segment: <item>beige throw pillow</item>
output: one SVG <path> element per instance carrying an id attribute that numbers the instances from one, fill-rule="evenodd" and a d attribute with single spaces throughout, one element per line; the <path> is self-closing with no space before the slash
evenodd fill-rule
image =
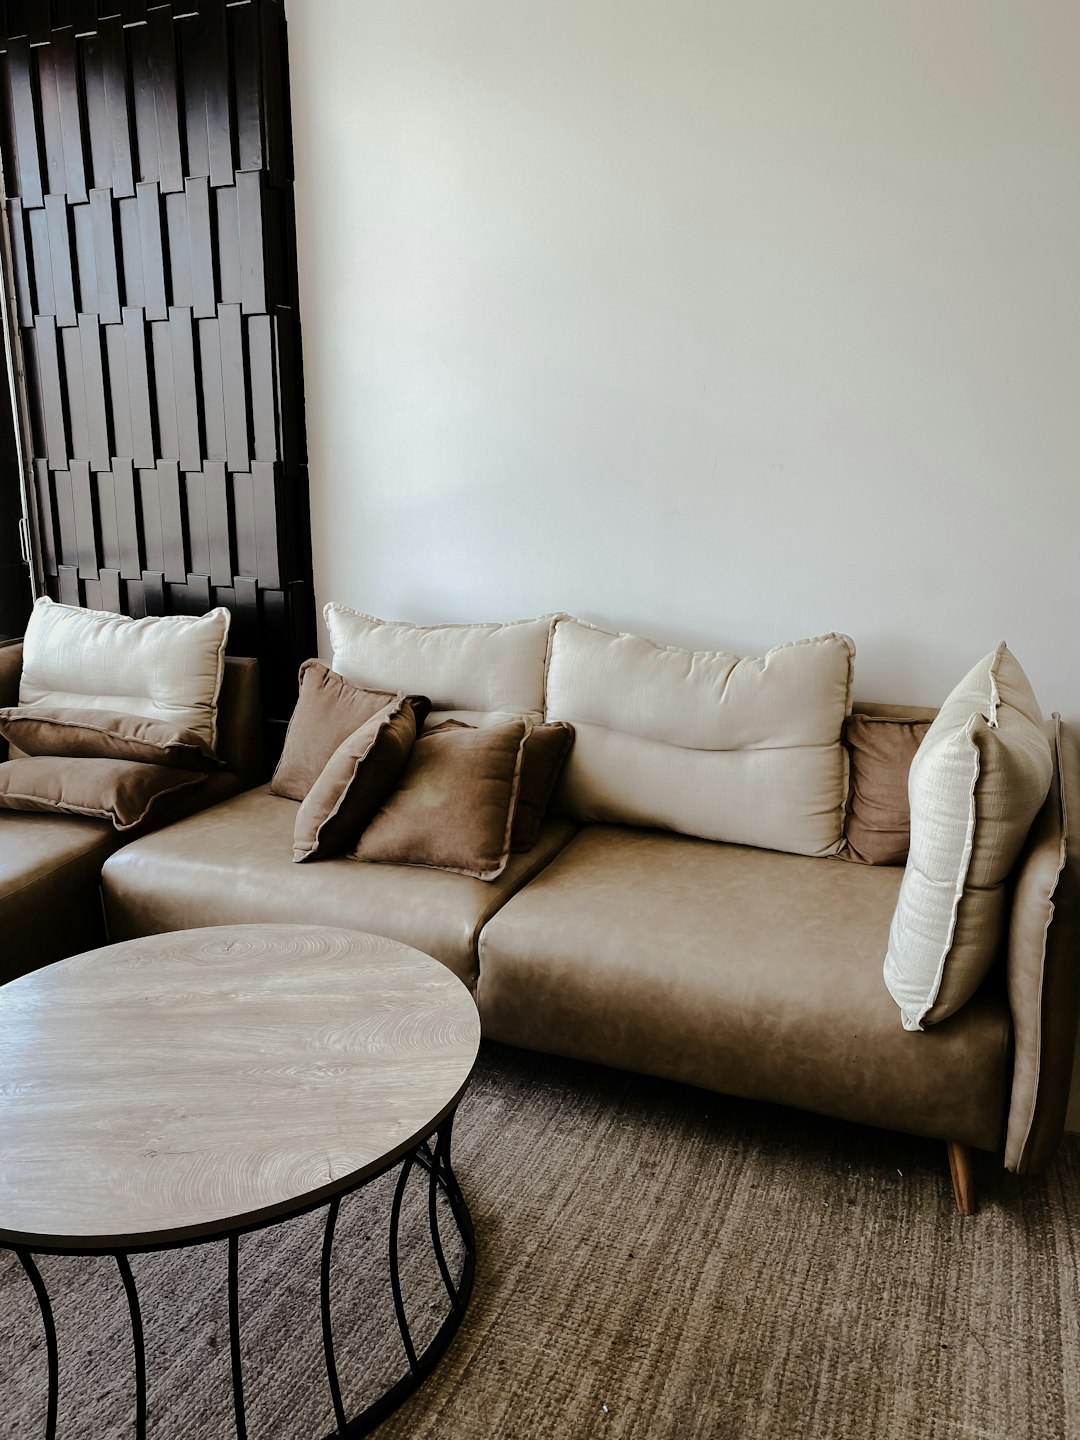
<path id="1" fill-rule="evenodd" d="M 362 834 L 352 856 L 356 860 L 427 866 L 488 880 L 498 878 L 508 862 L 525 745 L 532 723 L 523 718 L 485 727 L 449 725 L 427 732 L 417 739 L 397 789 Z"/>
<path id="2" fill-rule="evenodd" d="M 299 862 L 330 858 L 344 853 L 356 840 L 390 794 L 402 773 L 416 738 L 416 723 L 412 706 L 402 694 L 369 719 L 338 746 L 300 806 L 294 826 L 293 860 Z"/>
<path id="3" fill-rule="evenodd" d="M 230 615 L 222 606 L 202 616 L 131 617 L 59 604 L 45 597 L 37 600 L 26 628 L 19 696 L 19 707 L 95 709 L 143 716 L 193 731 L 212 751 L 216 745 L 217 703 L 222 679 Z"/>
<path id="4" fill-rule="evenodd" d="M 891 927 L 884 972 L 888 989 L 900 1007 L 904 1029 L 919 1030 L 956 1012 L 980 985 L 995 961 L 1006 902 L 1005 885 L 1051 782 L 1054 762 L 1038 704 L 1024 671 L 1004 644 L 977 664 L 945 701 L 912 762 L 908 786 L 911 818 L 910 851 Z"/>

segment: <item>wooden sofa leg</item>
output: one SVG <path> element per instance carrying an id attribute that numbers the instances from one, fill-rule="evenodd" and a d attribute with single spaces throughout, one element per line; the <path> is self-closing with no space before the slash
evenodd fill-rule
<path id="1" fill-rule="evenodd" d="M 968 1146 L 955 1142 L 947 1142 L 947 1146 L 951 1177 L 957 1209 L 961 1215 L 970 1216 L 976 1212 L 971 1154 Z"/>

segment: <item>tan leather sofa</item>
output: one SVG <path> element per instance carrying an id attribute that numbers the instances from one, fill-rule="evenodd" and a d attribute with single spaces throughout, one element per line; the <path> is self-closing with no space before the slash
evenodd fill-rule
<path id="1" fill-rule="evenodd" d="M 109 822 L 90 818 L 5 811 L 0 818 L 0 982 L 106 942 L 100 892 L 100 875 L 103 862 L 119 848 L 156 826 L 153 820 L 142 830 L 118 833 Z M 178 801 L 157 824 L 169 823 L 222 801 L 263 777 L 261 693 L 257 660 L 227 657 L 219 702 L 219 752 L 227 766 Z M 0 706 L 17 705 L 22 661 L 21 640 L 0 645 Z M 0 760 L 6 758 L 6 747 L 0 739 Z"/>
<path id="2" fill-rule="evenodd" d="M 575 737 L 538 842 L 491 883 L 432 869 L 338 858 L 298 866 L 291 859 L 297 802 L 256 789 L 125 847 L 104 863 L 102 885 L 110 937 L 119 939 L 219 922 L 331 923 L 384 934 L 437 956 L 475 990 L 485 1034 L 495 1040 L 945 1140 L 961 1209 L 970 1207 L 970 1146 L 1000 1152 L 1012 1171 L 1038 1170 L 1050 1161 L 1062 1131 L 1070 1082 L 1080 983 L 1075 951 L 1080 900 L 1079 860 L 1067 850 L 1067 815 L 1080 813 L 1080 755 L 1070 732 L 1052 725 L 1053 783 L 1013 873 L 996 965 L 970 1000 L 926 1030 L 906 1030 L 882 973 L 903 870 L 841 859 L 848 767 L 842 740 L 853 684 L 854 642 L 835 633 L 775 647 L 764 656 L 741 661 L 723 652 L 692 652 L 602 630 L 563 614 L 519 622 L 425 627 L 375 618 L 332 602 L 324 610 L 335 668 L 346 684 L 429 696 L 428 727 L 448 716 L 479 725 L 513 714 L 572 724 Z"/>
<path id="3" fill-rule="evenodd" d="M 922 1033 L 905 1032 L 880 970 L 902 870 L 772 852 L 629 827 L 548 819 L 533 852 L 518 856 L 494 885 L 432 870 L 338 859 L 298 867 L 289 858 L 296 803 L 256 789 L 120 849 L 103 866 L 103 887 L 110 939 L 199 925 L 248 921 L 333 923 L 387 934 L 437 956 L 475 989 L 486 1036 L 499 1041 L 671 1078 L 724 1092 L 949 1141 L 958 1204 L 970 1209 L 969 1146 L 1001 1153 L 1010 1171 L 1038 1171 L 1050 1162 L 1062 1133 L 1070 1082 L 1080 986 L 1077 950 L 1080 862 L 1067 848 L 1067 814 L 1080 815 L 1080 751 L 1071 731 L 1054 726 L 1055 778 L 1014 875 L 1010 916 L 997 970 L 960 1013 Z M 1053 922 L 1046 926 L 1046 896 L 1054 894 Z"/>

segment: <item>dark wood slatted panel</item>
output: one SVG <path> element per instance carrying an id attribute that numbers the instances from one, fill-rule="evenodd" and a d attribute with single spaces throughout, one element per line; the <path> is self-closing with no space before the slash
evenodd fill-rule
<path id="1" fill-rule="evenodd" d="M 42 566 L 53 597 L 130 614 L 197 613 L 222 603 L 233 613 L 230 649 L 262 657 L 270 713 L 285 714 L 294 694 L 297 662 L 315 649 L 308 533 L 306 458 L 295 273 L 294 219 L 284 10 L 278 0 L 187 0 L 148 5 L 143 0 L 0 0 L 0 142 L 5 168 L 18 322 L 26 356 Z"/>

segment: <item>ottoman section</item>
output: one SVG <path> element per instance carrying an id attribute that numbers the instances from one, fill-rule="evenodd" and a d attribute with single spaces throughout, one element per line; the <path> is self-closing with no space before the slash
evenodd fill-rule
<path id="1" fill-rule="evenodd" d="M 133 835 L 153 829 L 154 817 L 139 831 L 118 832 L 108 821 L 60 814 L 4 811 L 0 825 L 0 984 L 70 955 L 105 944 L 100 887 L 101 866 L 110 855 L 131 841 Z M 223 771 L 209 777 L 204 784 L 181 793 L 161 815 L 160 824 L 189 814 L 199 806 L 227 798 L 235 792 L 238 782 L 233 774 Z"/>
<path id="2" fill-rule="evenodd" d="M 481 936 L 478 1004 L 486 1038 L 684 1081 L 715 1091 L 792 1105 L 854 1121 L 994 1149 L 1000 1143 L 1011 1066 L 1009 1012 L 1001 983 L 989 982 L 954 1016 L 924 1033 L 906 1032 L 882 978 L 882 964 L 902 870 L 784 854 L 626 827 L 596 825 L 585 828 L 552 863 L 488 922 Z"/>
<path id="3" fill-rule="evenodd" d="M 235 923 L 305 923 L 345 927 L 387 936 L 438 958 L 472 988 L 477 974 L 477 936 L 490 916 L 561 850 L 577 829 L 570 821 L 547 819 L 531 852 L 513 855 L 503 875 L 492 882 L 417 866 L 366 863 L 343 857 L 299 865 L 291 860 L 293 833 L 298 804 L 259 787 L 125 848 L 108 861 L 101 876 L 109 939 L 116 941 L 167 931 Z"/>

